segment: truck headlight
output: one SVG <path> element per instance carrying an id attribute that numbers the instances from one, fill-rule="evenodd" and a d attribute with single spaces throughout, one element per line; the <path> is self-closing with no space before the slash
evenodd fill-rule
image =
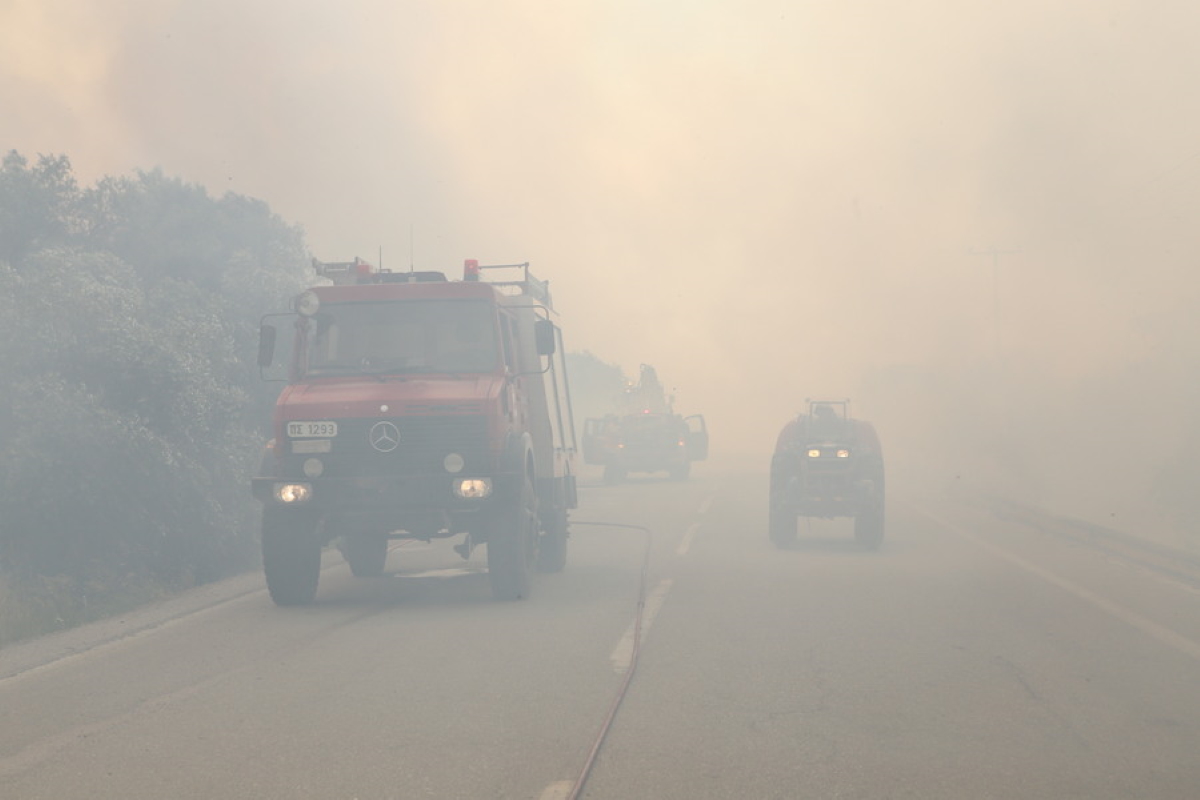
<path id="1" fill-rule="evenodd" d="M 488 497 L 492 492 L 492 484 L 491 479 L 487 478 L 474 479 L 468 478 L 454 480 L 453 486 L 454 493 L 459 497 L 466 499 L 480 499 Z"/>
<path id="2" fill-rule="evenodd" d="M 819 458 L 821 455 L 821 450 L 813 448 L 815 449 L 809 449 L 807 452 L 808 457 L 813 458 Z"/>
<path id="3" fill-rule="evenodd" d="M 847 449 L 839 449 L 836 454 L 838 458 L 848 458 L 850 455 L 850 451 Z"/>
<path id="4" fill-rule="evenodd" d="M 319 309 L 320 304 L 319 299 L 315 292 L 308 290 L 299 295 L 294 302 L 294 308 L 297 313 L 305 317 L 310 317 L 315 315 Z"/>
<path id="5" fill-rule="evenodd" d="M 274 496 L 277 501 L 284 504 L 293 504 L 304 503 L 311 499 L 312 491 L 310 484 L 298 483 L 276 483 L 274 486 Z"/>

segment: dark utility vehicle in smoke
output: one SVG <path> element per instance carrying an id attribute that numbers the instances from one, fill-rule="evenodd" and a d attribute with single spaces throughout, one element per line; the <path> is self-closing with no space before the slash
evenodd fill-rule
<path id="1" fill-rule="evenodd" d="M 778 547 L 786 547 L 796 539 L 798 517 L 832 518 L 853 517 L 854 535 L 859 544 L 868 549 L 877 549 L 883 542 L 885 515 L 885 488 L 883 455 L 878 437 L 871 423 L 849 417 L 849 401 L 809 400 L 807 412 L 788 422 L 780 432 L 771 464 L 768 526 L 770 538 Z"/>
<path id="2" fill-rule="evenodd" d="M 604 480 L 610 484 L 620 483 L 631 472 L 667 472 L 672 479 L 683 480 L 690 476 L 691 462 L 707 459 L 709 441 L 705 420 L 702 415 L 682 416 L 673 411 L 674 395 L 668 396 L 652 365 L 641 364 L 638 383 L 628 385 L 617 401 L 621 412 L 585 421 L 583 445 L 585 463 L 604 466 Z"/>
<path id="3" fill-rule="evenodd" d="M 311 602 L 318 585 L 322 546 L 336 540 L 356 577 L 382 574 L 391 539 L 465 538 L 455 549 L 466 559 L 475 545 L 485 542 L 491 586 L 496 599 L 518 599 L 528 595 L 531 569 L 559 571 L 566 563 L 569 509 L 577 507 L 574 431 L 560 329 L 549 319 L 551 303 L 547 284 L 529 273 L 528 264 L 484 266 L 468 260 L 462 281 L 450 281 L 440 272 L 389 273 L 357 260 L 316 266 L 335 285 L 314 287 L 295 299 L 293 316 L 292 327 L 290 378 L 274 409 L 274 434 L 251 488 L 263 505 L 262 538 L 264 575 L 272 598 L 282 606 Z M 277 328 L 264 319 L 260 339 L 259 366 L 271 367 Z M 509 281 L 481 281 L 480 269 L 519 269 L 520 277 Z"/>
<path id="4" fill-rule="evenodd" d="M 621 483 L 630 472 L 666 472 L 672 479 L 683 480 L 689 477 L 692 462 L 707 459 L 708 439 L 704 418 L 698 414 L 685 418 L 677 414 L 644 412 L 586 420 L 583 439 L 585 463 L 604 466 L 604 481 L 610 484 Z"/>

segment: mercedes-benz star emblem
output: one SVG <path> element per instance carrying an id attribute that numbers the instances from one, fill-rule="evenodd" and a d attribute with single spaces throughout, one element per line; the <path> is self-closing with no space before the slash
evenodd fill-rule
<path id="1" fill-rule="evenodd" d="M 380 452 L 391 452 L 398 447 L 400 440 L 400 433 L 395 424 L 387 421 L 379 421 L 371 428 L 369 434 L 369 441 L 372 447 Z"/>

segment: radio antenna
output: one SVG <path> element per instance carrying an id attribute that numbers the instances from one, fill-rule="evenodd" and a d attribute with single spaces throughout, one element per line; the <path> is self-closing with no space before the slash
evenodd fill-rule
<path id="1" fill-rule="evenodd" d="M 414 249 L 414 230 L 413 223 L 410 222 L 410 273 L 415 272 L 415 261 L 413 253 Z"/>

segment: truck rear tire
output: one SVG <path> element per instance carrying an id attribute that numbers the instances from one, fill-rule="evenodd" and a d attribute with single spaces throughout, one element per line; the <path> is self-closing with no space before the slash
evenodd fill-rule
<path id="1" fill-rule="evenodd" d="M 605 466 L 604 475 L 603 479 L 606 484 L 611 485 L 619 484 L 625 480 L 626 476 L 626 470 L 619 465 L 610 463 Z"/>
<path id="2" fill-rule="evenodd" d="M 566 566 L 569 531 L 568 513 L 566 508 L 555 508 L 551 515 L 551 519 L 543 521 L 543 531 L 538 541 L 537 560 L 537 571 L 545 573 L 552 573 L 561 572 Z"/>
<path id="3" fill-rule="evenodd" d="M 519 496 L 511 501 L 509 508 L 502 510 L 495 524 L 488 532 L 487 553 L 489 577 L 494 599 L 502 601 L 513 601 L 529 597 L 532 570 L 538 535 L 537 503 L 531 479 L 526 475 Z"/>
<path id="4" fill-rule="evenodd" d="M 279 606 L 305 605 L 313 601 L 319 581 L 322 544 L 318 537 L 319 517 L 311 513 L 291 509 L 267 508 L 263 512 L 262 533 L 262 549 L 264 574 L 271 598 Z"/>
<path id="5" fill-rule="evenodd" d="M 379 577 L 384 573 L 388 552 L 389 539 L 385 536 L 358 535 L 344 538 L 341 545 L 341 551 L 355 577 Z"/>

